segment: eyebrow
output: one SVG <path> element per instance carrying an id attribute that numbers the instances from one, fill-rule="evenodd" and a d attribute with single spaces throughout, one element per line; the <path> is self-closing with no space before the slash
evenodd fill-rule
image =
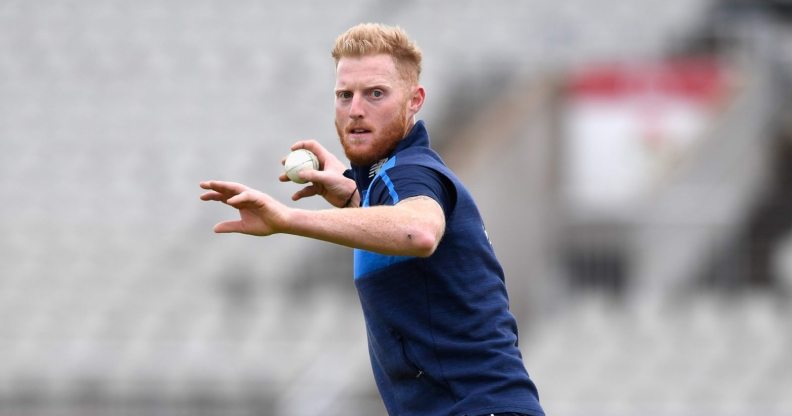
<path id="1" fill-rule="evenodd" d="M 391 89 L 394 87 L 388 83 L 384 83 L 378 82 L 377 83 L 373 83 L 370 85 L 366 85 L 359 89 L 365 90 L 376 89 Z M 334 92 L 349 91 L 353 89 L 353 88 L 344 87 L 342 86 L 343 87 L 338 87 L 334 89 Z"/>

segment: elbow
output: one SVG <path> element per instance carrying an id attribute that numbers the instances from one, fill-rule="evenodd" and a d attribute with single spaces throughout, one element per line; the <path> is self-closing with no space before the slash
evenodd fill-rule
<path id="1" fill-rule="evenodd" d="M 417 257 L 429 257 L 435 252 L 440 242 L 441 236 L 430 230 L 418 230 L 407 234 L 411 255 Z"/>
<path id="2" fill-rule="evenodd" d="M 407 217 L 401 217 L 398 222 L 403 238 L 398 244 L 402 255 L 425 258 L 433 255 L 437 249 L 445 232 L 446 223 L 442 209 L 438 203 L 431 199 L 408 199 L 404 206 Z"/>

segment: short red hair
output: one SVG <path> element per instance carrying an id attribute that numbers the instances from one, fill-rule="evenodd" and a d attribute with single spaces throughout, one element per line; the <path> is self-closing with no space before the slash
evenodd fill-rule
<path id="1" fill-rule="evenodd" d="M 382 54 L 390 55 L 394 60 L 396 67 L 404 81 L 411 85 L 417 85 L 420 77 L 422 53 L 415 43 L 409 39 L 405 31 L 397 26 L 388 26 L 376 23 L 363 23 L 352 27 L 338 37 L 332 50 L 332 55 L 337 66 L 340 59 L 344 57 L 359 57 Z"/>

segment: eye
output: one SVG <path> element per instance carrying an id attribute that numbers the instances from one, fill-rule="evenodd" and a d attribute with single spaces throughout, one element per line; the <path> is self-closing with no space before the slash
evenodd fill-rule
<path id="1" fill-rule="evenodd" d="M 336 96 L 338 99 L 347 100 L 352 98 L 352 93 L 349 91 L 340 91 L 336 93 Z"/>
<path id="2" fill-rule="evenodd" d="M 379 89 L 375 89 L 370 92 L 371 96 L 375 98 L 382 98 L 384 95 L 384 91 L 383 91 Z"/>

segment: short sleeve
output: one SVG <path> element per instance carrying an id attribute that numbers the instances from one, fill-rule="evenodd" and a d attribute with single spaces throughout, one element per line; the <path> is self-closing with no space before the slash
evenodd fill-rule
<path id="1" fill-rule="evenodd" d="M 374 183 L 369 196 L 370 205 L 393 205 L 404 199 L 419 196 L 426 196 L 435 200 L 442 208 L 447 217 L 455 203 L 456 194 L 452 183 L 446 176 L 435 170 L 428 167 L 417 165 L 397 165 L 381 174 L 382 178 Z"/>

